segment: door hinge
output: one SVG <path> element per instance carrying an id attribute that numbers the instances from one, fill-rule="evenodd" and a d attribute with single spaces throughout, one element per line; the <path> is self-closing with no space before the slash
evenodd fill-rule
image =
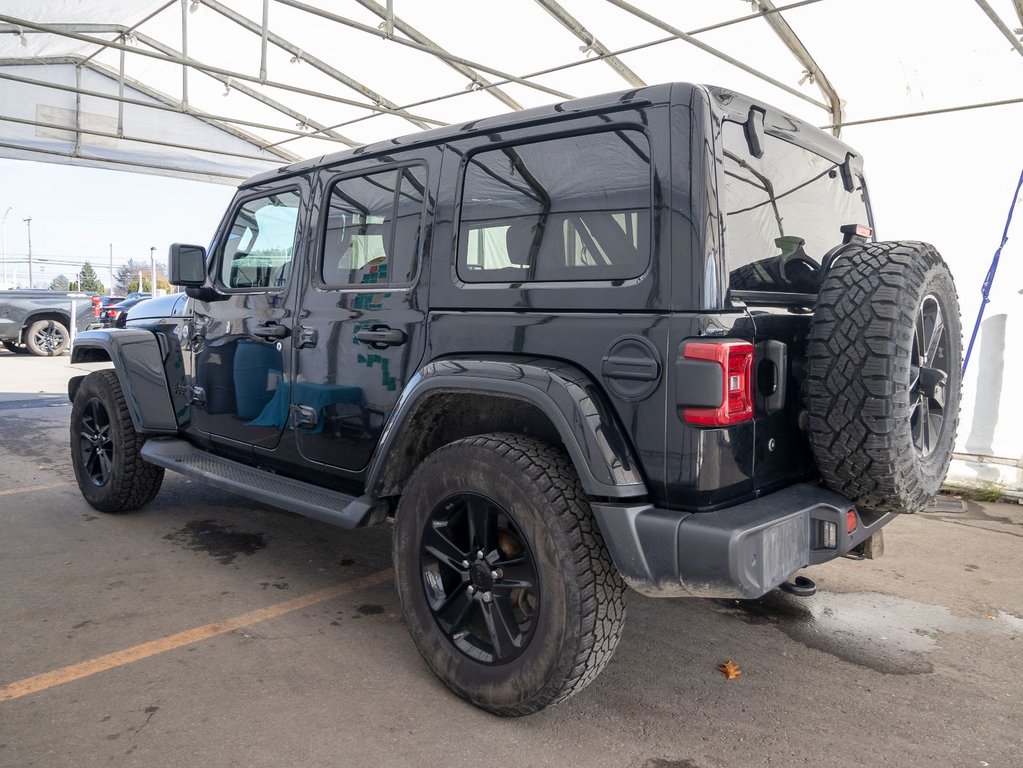
<path id="1" fill-rule="evenodd" d="M 317 422 L 317 413 L 315 409 L 306 405 L 292 405 L 291 408 L 293 426 L 296 428 L 306 428 L 315 427 Z"/>
<path id="2" fill-rule="evenodd" d="M 315 327 L 299 326 L 296 348 L 306 348 L 313 347 L 317 344 L 318 338 L 318 332 Z"/>

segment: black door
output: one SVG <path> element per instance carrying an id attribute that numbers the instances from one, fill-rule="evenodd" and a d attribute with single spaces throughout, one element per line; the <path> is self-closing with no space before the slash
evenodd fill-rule
<path id="1" fill-rule="evenodd" d="M 211 268 L 220 301 L 194 301 L 193 366 L 196 387 L 192 412 L 194 426 L 223 443 L 235 443 L 241 451 L 252 445 L 273 450 L 287 424 L 290 400 L 291 344 L 298 265 L 302 262 L 299 233 L 302 214 L 302 186 L 271 189 L 261 188 L 239 199 L 214 245 Z"/>
<path id="2" fill-rule="evenodd" d="M 296 331 L 293 406 L 298 448 L 303 458 L 353 472 L 366 468 L 385 423 L 410 376 L 417 370 L 425 350 L 425 286 L 418 283 L 429 205 L 427 162 L 410 163 L 346 170 L 327 182 L 322 195 L 315 255 L 301 304 L 300 326 Z"/>

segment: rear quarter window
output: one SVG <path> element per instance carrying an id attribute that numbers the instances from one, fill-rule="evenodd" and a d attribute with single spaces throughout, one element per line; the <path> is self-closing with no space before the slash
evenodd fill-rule
<path id="1" fill-rule="evenodd" d="M 457 271 L 459 278 L 468 283 L 497 282 L 501 283 L 624 280 L 644 274 L 650 261 L 651 199 L 650 149 L 646 136 L 638 130 L 618 130 L 519 144 L 472 154 L 465 163 L 461 195 Z"/>

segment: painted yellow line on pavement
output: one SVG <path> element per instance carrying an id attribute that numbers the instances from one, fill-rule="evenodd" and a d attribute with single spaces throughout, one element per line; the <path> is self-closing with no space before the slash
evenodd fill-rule
<path id="1" fill-rule="evenodd" d="M 392 577 L 392 569 L 386 569 L 354 581 L 320 590 L 218 622 L 211 623 L 65 667 L 10 683 L 0 689 L 0 702 L 19 698 L 172 650 L 195 643 L 292 612 L 387 581 Z"/>
<path id="2" fill-rule="evenodd" d="M 15 488 L 0 490 L 0 496 L 4 496 L 53 489 L 72 485 L 68 482 L 62 482 L 53 484 Z"/>

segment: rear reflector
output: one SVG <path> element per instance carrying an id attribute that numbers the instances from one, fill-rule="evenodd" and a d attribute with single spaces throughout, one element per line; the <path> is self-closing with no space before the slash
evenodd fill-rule
<path id="1" fill-rule="evenodd" d="M 688 407 L 683 409 L 683 417 L 686 423 L 703 426 L 727 426 L 751 419 L 753 410 L 752 399 L 752 368 L 754 353 L 753 346 L 749 341 L 704 341 L 687 343 L 684 348 L 684 358 L 705 361 L 721 366 L 723 388 L 720 406 L 716 408 Z"/>
<path id="2" fill-rule="evenodd" d="M 850 508 L 846 513 L 847 533 L 852 533 L 856 528 L 858 524 L 858 519 L 854 508 Z"/>
<path id="3" fill-rule="evenodd" d="M 821 521 L 820 538 L 821 547 L 828 549 L 837 549 L 837 525 L 829 521 Z"/>

